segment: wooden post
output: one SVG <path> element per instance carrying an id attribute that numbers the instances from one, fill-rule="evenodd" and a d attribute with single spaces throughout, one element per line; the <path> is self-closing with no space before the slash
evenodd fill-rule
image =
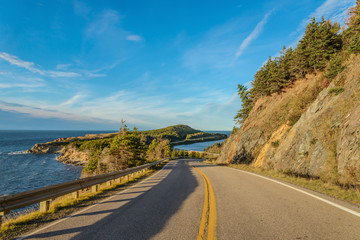
<path id="1" fill-rule="evenodd" d="M 49 210 L 50 206 L 50 200 L 46 200 L 41 202 L 40 203 L 40 212 L 47 212 Z"/>
<path id="2" fill-rule="evenodd" d="M 2 220 L 3 216 L 10 213 L 10 210 L 5 210 L 7 211 L 0 212 L 0 227 L 2 224 Z"/>
<path id="3" fill-rule="evenodd" d="M 79 191 L 76 191 L 72 193 L 72 197 L 75 199 L 78 199 L 79 197 Z"/>
<path id="4" fill-rule="evenodd" d="M 97 185 L 94 185 L 91 187 L 92 191 L 92 193 L 96 193 L 97 192 L 99 188 L 99 184 L 95 184 Z"/>
<path id="5" fill-rule="evenodd" d="M 111 186 L 112 181 L 110 180 L 106 182 L 106 186 L 109 187 Z"/>

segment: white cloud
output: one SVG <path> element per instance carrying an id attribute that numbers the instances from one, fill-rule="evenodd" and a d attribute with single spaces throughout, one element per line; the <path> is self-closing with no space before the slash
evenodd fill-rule
<path id="1" fill-rule="evenodd" d="M 85 97 L 83 94 L 78 94 L 72 97 L 68 100 L 60 104 L 60 106 L 71 106 L 78 102 L 81 99 Z"/>
<path id="2" fill-rule="evenodd" d="M 39 88 L 44 86 L 46 85 L 44 80 L 40 78 L 34 77 L 36 78 L 19 76 L 15 75 L 14 77 L 11 73 L 10 75 L 6 74 L 7 76 L 0 81 L 0 88 L 23 88 L 26 90 L 32 89 L 36 88 L 36 90 L 39 90 Z"/>
<path id="3" fill-rule="evenodd" d="M 33 117 L 43 118 L 45 119 L 54 118 L 58 118 L 67 120 L 78 121 L 91 122 L 100 123 L 104 123 L 114 122 L 105 119 L 99 118 L 94 118 L 89 116 L 71 113 L 61 112 L 54 110 L 45 109 L 41 108 L 33 107 L 25 105 L 18 104 L 14 104 L 6 102 L 0 101 L 0 109 L 4 111 L 14 112 L 27 114 Z"/>
<path id="4" fill-rule="evenodd" d="M 250 43 L 258 37 L 263 30 L 264 25 L 266 24 L 272 12 L 271 11 L 267 13 L 263 18 L 256 26 L 253 30 L 246 38 L 241 44 L 238 50 L 235 55 L 235 58 L 238 58 L 249 45 Z"/>
<path id="5" fill-rule="evenodd" d="M 95 73 L 87 71 L 84 73 L 87 77 L 91 78 L 104 77 L 105 77 L 108 75 L 106 74 Z"/>
<path id="6" fill-rule="evenodd" d="M 47 70 L 48 76 L 56 78 L 59 77 L 81 77 L 82 75 L 78 73 L 74 72 L 70 72 L 58 71 L 50 71 L 52 70 L 48 71 Z"/>
<path id="7" fill-rule="evenodd" d="M 55 68 L 58 70 L 63 70 L 68 68 L 73 64 L 57 64 Z"/>
<path id="8" fill-rule="evenodd" d="M 104 37 L 104 33 L 106 35 L 115 35 L 120 32 L 121 34 L 123 31 L 118 25 L 121 18 L 121 16 L 117 11 L 113 10 L 110 9 L 103 12 L 99 16 L 99 17 L 89 24 L 85 31 L 85 34 L 89 37 Z"/>
<path id="9" fill-rule="evenodd" d="M 311 17 L 313 16 L 317 18 L 321 18 L 323 16 L 326 18 L 330 18 L 334 21 L 338 21 L 339 23 L 344 24 L 344 21 L 346 17 L 347 8 L 348 9 L 356 4 L 356 0 L 340 0 L 342 1 L 336 0 L 327 0 L 313 12 L 310 16 Z"/>
<path id="10" fill-rule="evenodd" d="M 9 53 L 1 52 L 0 53 L 0 58 L 10 63 L 11 64 L 21 67 L 22 67 L 34 73 L 37 73 L 41 75 L 45 75 L 45 73 L 41 70 L 35 67 L 35 63 L 31 62 L 24 61 L 18 58 L 17 56 L 8 54 Z"/>
<path id="11" fill-rule="evenodd" d="M 141 42 L 143 40 L 139 35 L 135 35 L 134 34 L 126 36 L 126 40 L 136 42 Z"/>

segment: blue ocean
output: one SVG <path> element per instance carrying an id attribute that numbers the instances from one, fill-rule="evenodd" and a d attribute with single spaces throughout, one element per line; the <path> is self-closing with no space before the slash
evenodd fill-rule
<path id="1" fill-rule="evenodd" d="M 185 145 L 178 145 L 174 147 L 177 149 L 183 149 L 189 151 L 202 151 L 208 147 L 213 145 L 216 143 L 221 143 L 225 141 L 226 140 L 214 140 L 216 141 L 201 142 Z M 226 134 L 228 137 L 231 133 L 231 131 L 208 131 L 206 132 L 215 133 Z"/>
<path id="2" fill-rule="evenodd" d="M 82 169 L 81 167 L 64 164 L 56 160 L 56 154 L 39 154 L 39 155 L 23 153 L 37 143 L 43 143 L 54 140 L 61 137 L 83 136 L 87 134 L 102 133 L 107 133 L 111 131 L 45 131 L 31 130 L 27 131 L 21 130 L 0 130 L 0 195 L 5 195 L 12 194 L 59 183 L 74 180 L 80 177 Z"/>

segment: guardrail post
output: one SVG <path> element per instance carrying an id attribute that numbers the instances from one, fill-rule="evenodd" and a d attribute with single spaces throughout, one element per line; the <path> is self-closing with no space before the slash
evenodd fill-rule
<path id="1" fill-rule="evenodd" d="M 106 182 L 106 186 L 109 187 L 111 186 L 112 181 L 110 180 Z"/>
<path id="2" fill-rule="evenodd" d="M 79 197 L 79 191 L 76 191 L 72 193 L 72 197 L 75 199 L 78 199 Z"/>
<path id="3" fill-rule="evenodd" d="M 99 188 L 99 184 L 95 184 L 97 185 L 94 185 L 91 187 L 92 191 L 92 193 L 96 193 L 97 192 Z"/>
<path id="4" fill-rule="evenodd" d="M 0 227 L 2 224 L 2 220 L 3 216 L 10 213 L 10 212 L 11 211 L 8 210 L 0 212 Z"/>
<path id="5" fill-rule="evenodd" d="M 46 200 L 41 202 L 40 203 L 40 212 L 47 212 L 49 210 L 50 206 L 50 200 Z"/>

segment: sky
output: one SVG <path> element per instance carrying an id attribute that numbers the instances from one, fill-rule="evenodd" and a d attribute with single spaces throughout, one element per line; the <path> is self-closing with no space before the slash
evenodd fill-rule
<path id="1" fill-rule="evenodd" d="M 242 104 L 236 92 L 237 84 L 250 85 L 255 73 L 270 56 L 277 56 L 284 45 L 295 47 L 302 35 L 307 23 L 312 16 L 329 18 L 344 25 L 347 9 L 355 5 L 356 0 L 253 0 L 191 1 L 143 0 L 101 0 L 97 1 L 65 0 L 14 0 L 2 2 L 0 6 L 0 129 L 69 130 L 118 130 L 122 118 L 131 129 L 134 125 L 141 130 L 158 128 L 178 124 L 186 124 L 199 130 L 231 130 L 235 124 L 233 119 Z"/>

